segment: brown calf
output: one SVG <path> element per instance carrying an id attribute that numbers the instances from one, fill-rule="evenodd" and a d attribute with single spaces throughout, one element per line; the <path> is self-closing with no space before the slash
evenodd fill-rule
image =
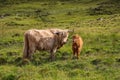
<path id="1" fill-rule="evenodd" d="M 79 59 L 79 55 L 81 51 L 83 45 L 83 41 L 81 37 L 77 34 L 73 36 L 72 39 L 72 47 L 73 53 L 73 57 L 77 56 L 77 59 Z"/>

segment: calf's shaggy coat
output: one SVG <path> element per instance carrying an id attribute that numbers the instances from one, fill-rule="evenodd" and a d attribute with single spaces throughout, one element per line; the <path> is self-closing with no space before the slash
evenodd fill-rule
<path id="1" fill-rule="evenodd" d="M 77 34 L 73 36 L 72 39 L 72 45 L 73 57 L 77 56 L 77 60 L 79 57 L 79 55 L 81 51 L 83 45 L 83 41 L 81 37 Z"/>

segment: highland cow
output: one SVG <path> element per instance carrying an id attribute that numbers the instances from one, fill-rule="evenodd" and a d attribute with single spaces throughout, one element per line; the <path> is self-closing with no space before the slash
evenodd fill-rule
<path id="1" fill-rule="evenodd" d="M 23 58 L 29 58 L 27 59 L 31 58 L 32 54 L 37 50 L 41 51 L 44 50 L 42 51 L 47 51 L 51 53 L 50 58 L 51 56 L 52 61 L 54 58 L 54 54 L 57 50 L 58 49 L 62 47 L 67 41 L 68 37 L 70 31 L 69 30 L 55 29 L 51 29 L 43 30 L 31 29 L 33 30 L 29 30 L 25 32 L 24 37 L 25 37 L 24 40 L 24 47 Z"/>

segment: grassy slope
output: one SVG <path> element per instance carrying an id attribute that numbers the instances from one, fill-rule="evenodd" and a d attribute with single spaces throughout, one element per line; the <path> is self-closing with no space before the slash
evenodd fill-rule
<path id="1" fill-rule="evenodd" d="M 50 1 L 43 2 L 35 1 L 36 2 L 31 2 L 16 4 L 11 4 L 13 5 L 7 4 L 6 6 L 2 6 L 0 9 L 0 79 L 3 80 L 41 80 L 95 80 L 119 80 L 120 78 L 119 74 L 120 74 L 120 35 L 120 13 L 116 14 L 106 15 L 107 14 L 99 15 L 95 13 L 94 14 L 96 15 L 90 15 L 89 9 L 98 7 L 101 5 L 97 5 L 104 1 L 105 0 L 100 0 L 96 1 L 86 0 L 86 2 L 83 0 L 78 1 L 80 2 L 75 2 L 67 1 L 63 2 L 57 1 L 48 2 Z M 70 35 L 68 43 L 63 47 L 56 53 L 56 61 L 52 62 L 48 61 L 49 53 L 45 52 L 36 52 L 36 54 L 34 54 L 34 59 L 26 65 L 24 65 L 21 61 L 22 52 L 23 46 L 23 33 L 27 30 L 32 28 L 36 28 L 39 29 L 50 28 L 75 29 L 75 33 L 79 34 L 83 37 L 84 43 L 83 51 L 82 52 L 79 60 L 73 60 L 71 59 L 72 55 L 71 46 L 71 35 Z"/>

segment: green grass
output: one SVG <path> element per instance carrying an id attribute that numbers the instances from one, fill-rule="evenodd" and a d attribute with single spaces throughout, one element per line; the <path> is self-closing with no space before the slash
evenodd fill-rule
<path id="1" fill-rule="evenodd" d="M 118 0 L 115 1 L 111 0 L 74 0 L 76 1 L 68 0 L 56 0 L 58 1 L 50 0 L 40 1 L 36 0 L 26 1 L 24 0 L 20 1 L 18 0 L 14 1 L 10 0 L 6 0 L 4 3 L 0 0 L 0 56 L 0 80 L 119 80 L 120 78 L 120 15 L 119 11 L 120 11 L 118 8 L 119 2 Z M 25 60 L 23 63 L 22 61 L 24 32 L 29 29 L 34 29 L 32 28 L 41 29 L 53 28 L 70 29 L 74 29 L 75 30 L 74 34 L 76 33 L 80 35 L 83 39 L 84 43 L 82 51 L 80 55 L 80 60 L 72 59 L 72 51 L 71 47 L 72 37 L 73 34 L 70 34 L 68 41 L 68 43 L 61 48 L 55 53 L 56 57 L 55 61 L 51 62 L 48 60 L 50 54 L 49 53 L 44 51 L 42 52 L 37 51 L 33 56 L 33 58 L 31 61 Z M 96 8 L 100 8 L 99 12 L 98 10 L 97 12 Z M 113 12 L 110 15 L 109 12 Z M 113 4 L 110 3 L 115 3 Z M 116 6 L 113 5 L 118 5 Z"/>

